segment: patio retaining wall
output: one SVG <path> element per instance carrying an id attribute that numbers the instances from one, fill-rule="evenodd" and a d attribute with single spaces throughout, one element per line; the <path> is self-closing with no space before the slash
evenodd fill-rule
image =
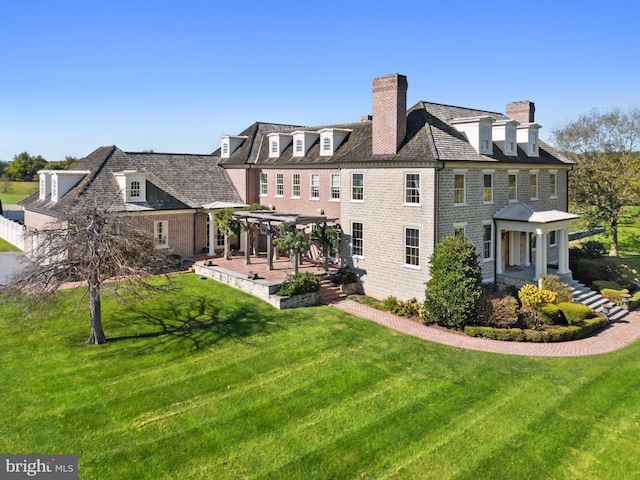
<path id="1" fill-rule="evenodd" d="M 228 270 L 218 267 L 201 265 L 196 263 L 193 267 L 196 274 L 213 279 L 217 281 L 248 293 L 264 301 L 281 310 L 313 305 L 320 303 L 319 293 L 315 292 L 290 297 L 286 296 L 279 296 L 275 294 L 280 286 L 281 282 L 273 282 L 262 279 L 250 279 L 244 274 Z"/>

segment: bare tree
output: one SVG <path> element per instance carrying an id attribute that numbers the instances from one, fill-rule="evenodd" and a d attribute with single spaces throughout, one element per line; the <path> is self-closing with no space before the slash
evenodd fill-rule
<path id="1" fill-rule="evenodd" d="M 32 238 L 34 243 L 33 264 L 16 274 L 5 290 L 9 295 L 18 295 L 32 302 L 38 303 L 54 298 L 54 293 L 69 282 L 83 282 L 89 299 L 90 333 L 87 343 L 101 344 L 106 342 L 102 324 L 101 303 L 101 292 L 106 289 L 114 291 L 122 298 L 125 292 L 137 292 L 140 288 L 149 289 L 159 288 L 148 281 L 150 277 L 162 269 L 166 260 L 165 255 L 156 249 L 152 235 L 137 228 L 135 218 L 110 212 L 109 207 L 99 200 L 97 195 L 90 194 L 81 199 L 75 206 Z"/>
<path id="2" fill-rule="evenodd" d="M 588 114 L 582 115 L 576 120 L 554 130 L 553 135 L 557 146 L 564 154 L 575 162 L 575 167 L 570 177 L 569 195 L 574 210 L 581 215 L 592 225 L 607 225 L 611 240 L 610 256 L 618 256 L 618 225 L 623 207 L 627 205 L 637 205 L 640 201 L 640 108 L 635 107 L 627 112 L 616 109 L 605 111 L 593 110 Z"/>

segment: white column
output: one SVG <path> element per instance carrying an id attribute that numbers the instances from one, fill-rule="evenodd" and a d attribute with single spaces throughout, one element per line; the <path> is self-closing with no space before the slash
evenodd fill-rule
<path id="1" fill-rule="evenodd" d="M 214 236 L 215 230 L 215 223 L 212 211 L 208 212 L 209 224 L 209 248 L 208 255 L 210 256 L 214 256 L 215 252 L 214 250 L 214 246 L 216 242 L 216 236 Z"/>
<path id="2" fill-rule="evenodd" d="M 558 264 L 558 274 L 562 275 L 572 273 L 569 269 L 568 260 L 568 227 L 557 232 L 559 236 L 558 243 L 558 253 L 559 257 Z"/>
<path id="3" fill-rule="evenodd" d="M 531 266 L 531 254 L 530 250 L 531 240 L 531 234 L 530 232 L 526 232 L 525 237 L 525 266 Z"/>
<path id="4" fill-rule="evenodd" d="M 536 232 L 536 251 L 535 270 L 535 274 L 534 281 L 539 281 L 542 274 L 546 273 L 546 267 L 544 273 L 542 268 L 543 266 L 543 258 L 544 240 L 546 240 L 546 235 L 541 233 L 538 229 Z"/>
<path id="5" fill-rule="evenodd" d="M 503 274 L 502 253 L 502 243 L 501 230 L 496 227 L 497 232 L 496 233 L 496 274 Z"/>

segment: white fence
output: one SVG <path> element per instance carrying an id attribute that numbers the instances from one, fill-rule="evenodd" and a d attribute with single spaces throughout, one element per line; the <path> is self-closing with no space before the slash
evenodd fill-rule
<path id="1" fill-rule="evenodd" d="M 19 223 L 0 216 L 0 237 L 15 246 L 24 251 L 25 235 L 25 227 Z"/>

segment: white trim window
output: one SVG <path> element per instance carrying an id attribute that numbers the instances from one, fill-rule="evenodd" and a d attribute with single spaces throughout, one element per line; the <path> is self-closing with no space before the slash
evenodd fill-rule
<path id="1" fill-rule="evenodd" d="M 322 147 L 323 152 L 331 152 L 332 150 L 332 145 L 331 138 L 327 136 L 323 138 L 323 142 Z"/>
<path id="2" fill-rule="evenodd" d="M 420 205 L 420 173 L 405 173 L 405 204 Z"/>
<path id="3" fill-rule="evenodd" d="M 293 173 L 292 176 L 292 198 L 297 199 L 299 199 L 301 195 L 301 177 L 299 173 Z"/>
<path id="4" fill-rule="evenodd" d="M 351 200 L 354 201 L 362 202 L 364 198 L 363 193 L 364 195 L 364 178 L 363 173 L 352 173 L 352 191 Z"/>
<path id="5" fill-rule="evenodd" d="M 534 171 L 530 172 L 530 199 L 533 200 L 537 200 L 538 198 L 538 173 L 537 171 Z"/>
<path id="6" fill-rule="evenodd" d="M 311 174 L 310 179 L 310 199 L 317 200 L 319 200 L 320 194 L 320 175 L 318 174 Z"/>
<path id="7" fill-rule="evenodd" d="M 45 175 L 41 174 L 39 178 L 39 197 L 40 199 L 44 199 L 46 195 L 46 182 Z"/>
<path id="8" fill-rule="evenodd" d="M 276 192 L 275 196 L 278 197 L 283 197 L 284 193 L 284 177 L 283 173 L 276 173 Z"/>
<path id="9" fill-rule="evenodd" d="M 268 176 L 266 172 L 260 172 L 260 196 L 263 197 L 268 196 Z"/>
<path id="10" fill-rule="evenodd" d="M 488 204 L 493 203 L 493 173 L 483 173 L 483 203 Z"/>
<path id="11" fill-rule="evenodd" d="M 51 182 L 51 199 L 55 201 L 57 201 L 58 193 L 58 180 L 57 175 L 52 175 Z"/>
<path id="12" fill-rule="evenodd" d="M 466 204 L 466 173 L 454 173 L 454 205 L 459 206 Z"/>
<path id="13" fill-rule="evenodd" d="M 216 247 L 224 247 L 225 239 L 225 237 L 224 233 L 221 229 L 217 228 L 216 231 Z"/>
<path id="14" fill-rule="evenodd" d="M 493 237 L 493 225 L 491 222 L 483 223 L 483 260 L 488 261 L 493 259 L 493 250 L 494 246 Z"/>
<path id="15" fill-rule="evenodd" d="M 420 231 L 416 228 L 405 227 L 405 266 L 416 267 L 420 267 Z"/>
<path id="16" fill-rule="evenodd" d="M 554 231 L 550 231 L 548 235 L 549 239 L 549 245 L 550 247 L 554 247 L 558 245 L 557 236 L 557 231 L 553 230 Z"/>
<path id="17" fill-rule="evenodd" d="M 506 152 L 508 155 L 512 155 L 516 153 L 516 143 L 515 136 L 516 138 L 516 133 L 514 129 L 508 128 L 506 131 Z"/>
<path id="18" fill-rule="evenodd" d="M 550 171 L 549 176 L 550 198 L 557 198 L 557 172 L 555 171 Z"/>
<path id="19" fill-rule="evenodd" d="M 453 235 L 456 236 L 463 235 L 461 236 L 466 236 L 466 229 L 467 223 L 465 222 L 463 223 L 454 223 L 453 226 Z"/>
<path id="20" fill-rule="evenodd" d="M 535 154 L 537 153 L 538 145 L 538 137 L 537 133 L 533 132 L 532 131 L 529 135 L 529 153 L 531 154 Z"/>
<path id="21" fill-rule="evenodd" d="M 490 136 L 490 132 L 489 128 L 485 127 L 481 127 L 481 149 L 484 153 L 490 150 L 490 144 L 491 140 Z"/>
<path id="22" fill-rule="evenodd" d="M 131 181 L 130 186 L 129 197 L 132 198 L 140 198 L 141 192 L 141 186 L 140 181 L 134 180 L 135 181 Z"/>
<path id="23" fill-rule="evenodd" d="M 278 142 L 274 140 L 271 143 L 271 152 L 270 152 L 272 156 L 274 155 L 278 155 L 279 151 L 278 144 Z"/>
<path id="24" fill-rule="evenodd" d="M 295 142 L 295 152 L 296 154 L 300 154 L 303 153 L 303 141 L 300 139 L 296 139 Z"/>
<path id="25" fill-rule="evenodd" d="M 510 202 L 517 202 L 518 199 L 517 194 L 517 172 L 509 172 L 508 177 L 508 193 Z"/>
<path id="26" fill-rule="evenodd" d="M 352 222 L 352 231 L 351 254 L 354 257 L 363 257 L 363 223 L 359 222 Z"/>
<path id="27" fill-rule="evenodd" d="M 227 142 L 223 142 L 222 145 L 222 155 L 223 157 L 227 157 L 229 154 L 229 143 Z"/>
<path id="28" fill-rule="evenodd" d="M 334 201 L 339 201 L 340 199 L 340 174 L 331 174 L 330 180 L 331 200 Z"/>
<path id="29" fill-rule="evenodd" d="M 154 242 L 156 248 L 168 248 L 169 244 L 168 239 L 168 220 L 163 220 L 161 221 L 154 221 Z"/>

